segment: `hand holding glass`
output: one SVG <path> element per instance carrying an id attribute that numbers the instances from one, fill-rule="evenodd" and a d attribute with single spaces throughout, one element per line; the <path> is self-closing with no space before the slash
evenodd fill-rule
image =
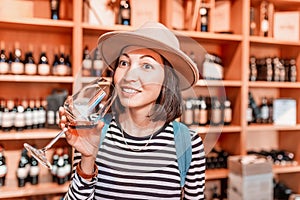
<path id="1" fill-rule="evenodd" d="M 52 167 L 46 156 L 46 151 L 50 149 L 55 142 L 67 131 L 68 131 L 68 127 L 79 129 L 85 128 L 86 129 L 96 127 L 98 123 L 104 116 L 109 109 L 111 105 L 113 100 L 113 96 L 107 97 L 105 90 L 103 83 L 108 82 L 108 81 L 102 78 L 100 78 L 94 81 L 93 81 L 86 85 L 76 93 L 66 99 L 63 106 L 65 110 L 66 116 L 69 122 L 66 128 L 65 128 L 53 139 L 44 147 L 42 149 L 38 149 L 26 143 L 25 142 L 24 146 L 31 154 L 34 157 L 42 164 L 47 167 L 51 169 Z M 101 101 L 106 97 L 107 98 L 105 101 Z"/>

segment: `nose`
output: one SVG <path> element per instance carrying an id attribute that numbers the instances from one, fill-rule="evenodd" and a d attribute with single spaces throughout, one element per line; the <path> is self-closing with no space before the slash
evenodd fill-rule
<path id="1" fill-rule="evenodd" d="M 130 81 L 137 81 L 139 78 L 139 71 L 138 64 L 136 63 L 131 63 L 131 64 L 126 71 L 123 78 L 124 80 L 129 82 Z"/>

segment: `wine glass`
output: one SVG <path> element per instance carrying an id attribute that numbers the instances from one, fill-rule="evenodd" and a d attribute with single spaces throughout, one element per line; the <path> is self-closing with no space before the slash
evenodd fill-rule
<path id="1" fill-rule="evenodd" d="M 66 99 L 63 106 L 65 110 L 66 116 L 68 120 L 67 127 L 60 131 L 57 136 L 48 143 L 44 148 L 38 149 L 32 146 L 27 143 L 24 143 L 24 147 L 30 152 L 33 157 L 37 159 L 40 163 L 47 167 L 51 169 L 52 167 L 46 156 L 46 151 L 50 149 L 55 142 L 67 131 L 69 127 L 77 129 L 81 129 L 86 128 L 86 129 L 95 127 L 98 123 L 104 116 L 109 109 L 114 99 L 114 95 L 108 96 L 105 90 L 109 83 L 110 82 L 103 78 L 99 78 L 87 84 L 74 94 Z"/>

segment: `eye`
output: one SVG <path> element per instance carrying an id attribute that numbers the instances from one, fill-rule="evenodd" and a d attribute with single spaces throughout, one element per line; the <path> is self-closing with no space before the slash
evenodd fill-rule
<path id="1" fill-rule="evenodd" d="M 143 69 L 149 70 L 154 68 L 153 67 L 152 65 L 148 63 L 145 63 L 142 65 Z"/>
<path id="2" fill-rule="evenodd" d="M 122 67 L 128 67 L 129 66 L 129 62 L 125 60 L 120 60 L 119 63 L 119 65 L 117 66 Z"/>

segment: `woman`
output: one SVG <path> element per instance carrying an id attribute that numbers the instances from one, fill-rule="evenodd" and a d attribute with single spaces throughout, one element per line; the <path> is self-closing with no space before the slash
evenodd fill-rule
<path id="1" fill-rule="evenodd" d="M 129 32 L 112 32 L 104 34 L 99 39 L 98 44 L 103 60 L 114 70 L 113 82 L 117 96 L 112 108 L 111 118 L 103 141 L 99 147 L 101 131 L 105 123 L 101 122 L 94 130 L 79 130 L 90 133 L 81 137 L 71 134 L 72 130 L 66 132 L 66 139 L 75 149 L 73 174 L 71 183 L 65 199 L 196 199 L 204 199 L 205 167 L 205 154 L 201 138 L 195 133 L 187 131 L 190 136 L 191 158 L 185 178 L 181 188 L 179 165 L 174 133 L 174 120 L 182 114 L 182 100 L 180 91 L 189 88 L 198 81 L 198 71 L 193 61 L 179 49 L 179 44 L 175 35 L 161 24 L 150 21 L 135 31 Z M 61 127 L 64 127 L 67 121 L 62 108 L 61 113 Z"/>

